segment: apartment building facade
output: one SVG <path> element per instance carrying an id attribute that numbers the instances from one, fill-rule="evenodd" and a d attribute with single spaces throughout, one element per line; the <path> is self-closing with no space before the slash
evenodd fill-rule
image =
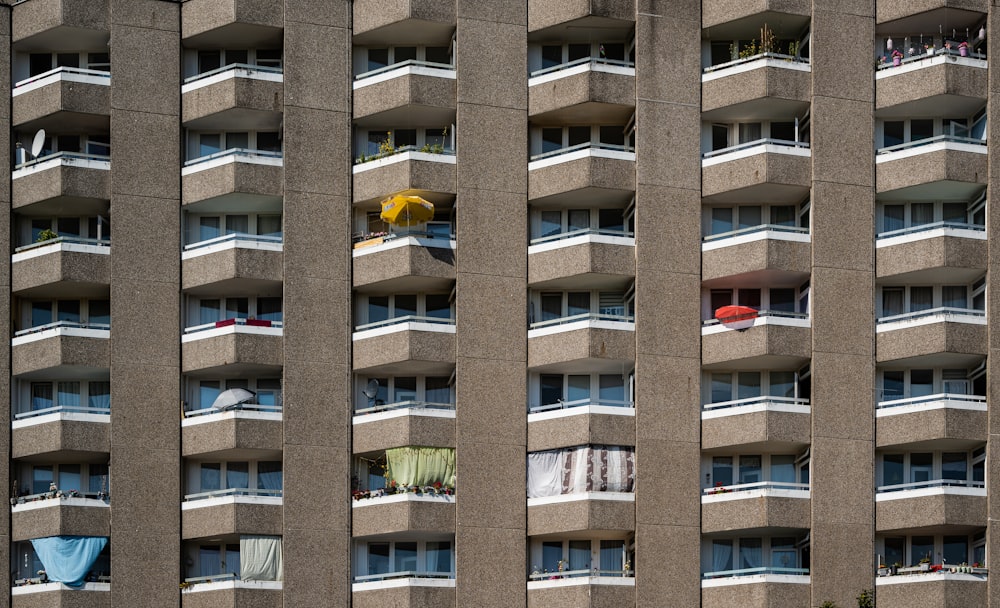
<path id="1" fill-rule="evenodd" d="M 12 338 L 0 390 L 12 426 L 1 437 L 11 463 L 0 483 L 10 501 L 7 604 L 17 608 L 141 606 L 395 606 L 526 607 L 571 606 L 848 607 L 870 593 L 882 608 L 1000 606 L 1000 579 L 990 574 L 999 477 L 993 477 L 992 344 L 993 234 L 988 120 L 1000 83 L 989 67 L 998 9 L 986 0 L 835 1 L 831 0 L 23 0 L 0 5 L 0 85 L 12 90 L 0 152 L 9 220 L 0 233 L 12 254 L 1 318 Z M 425 217 L 399 220 L 383 213 L 385 201 L 423 205 Z"/>

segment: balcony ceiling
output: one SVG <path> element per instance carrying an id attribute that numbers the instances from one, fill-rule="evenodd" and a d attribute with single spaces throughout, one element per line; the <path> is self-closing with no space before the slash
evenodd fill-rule
<path id="1" fill-rule="evenodd" d="M 357 292 L 372 295 L 388 295 L 396 293 L 404 293 L 419 292 L 423 293 L 436 292 L 448 292 L 453 288 L 454 278 L 446 278 L 406 275 L 375 283 L 368 284 L 356 289 Z M 450 252 L 454 250 L 439 248 L 429 248 L 429 252 L 433 255 L 435 251 Z M 377 253 L 367 255 L 379 255 Z"/>
<path id="2" fill-rule="evenodd" d="M 97 199 L 67 196 L 60 196 L 43 200 L 37 203 L 21 206 L 15 209 L 15 213 L 20 216 L 78 216 L 101 215 L 107 218 L 110 211 L 110 202 L 105 199 Z"/>
<path id="3" fill-rule="evenodd" d="M 736 288 L 740 289 L 749 288 L 763 288 L 798 287 L 809 279 L 809 273 L 785 271 L 772 269 L 767 269 L 759 271 L 722 277 L 702 282 L 703 287 L 709 289 Z"/>
<path id="4" fill-rule="evenodd" d="M 985 90 L 983 98 L 969 97 L 954 95 L 937 95 L 885 107 L 877 110 L 875 114 L 877 119 L 893 119 L 936 118 L 945 116 L 952 117 L 968 117 L 973 115 L 985 105 Z M 906 73 L 896 77 L 907 77 Z"/>
<path id="5" fill-rule="evenodd" d="M 442 22 L 434 22 L 417 19 L 409 19 L 400 21 L 366 32 L 354 35 L 352 44 L 360 46 L 383 46 L 392 45 L 396 46 L 415 45 L 446 46 L 450 44 L 454 30 L 454 25 Z"/>
<path id="6" fill-rule="evenodd" d="M 558 126 L 584 124 L 588 125 L 605 126 L 623 125 L 627 123 L 634 112 L 634 108 L 630 106 L 593 102 L 588 102 L 533 115 L 530 122 L 534 126 Z"/>
<path id="7" fill-rule="evenodd" d="M 13 44 L 14 51 L 21 53 L 40 51 L 48 52 L 89 50 L 108 49 L 110 31 L 60 26 L 32 35 Z"/>
<path id="8" fill-rule="evenodd" d="M 233 278 L 225 280 L 196 286 L 185 290 L 185 294 L 203 297 L 213 296 L 218 297 L 223 294 L 228 297 L 276 297 L 282 295 L 282 281 L 271 281 L 259 279 L 239 278 Z"/>
<path id="9" fill-rule="evenodd" d="M 744 188 L 726 191 L 721 193 L 703 198 L 703 204 L 741 204 L 764 203 L 789 205 L 801 203 L 809 194 L 809 188 L 800 186 L 774 183 L 763 183 Z"/>
<path id="10" fill-rule="evenodd" d="M 44 369 L 36 370 L 17 376 L 18 380 L 41 380 L 39 379 L 58 381 L 62 380 L 87 381 L 108 380 L 109 376 L 109 371 L 106 367 L 100 368 L 72 365 L 63 365 Z"/>
<path id="11" fill-rule="evenodd" d="M 599 39 L 610 41 L 625 41 L 630 38 L 634 23 L 630 21 L 622 21 L 606 17 L 589 16 L 563 23 L 536 31 L 528 33 L 528 42 L 533 43 L 557 43 L 590 42 Z"/>
<path id="12" fill-rule="evenodd" d="M 236 22 L 184 39 L 183 47 L 193 49 L 248 48 L 281 48 L 283 40 L 283 30 L 279 28 L 253 24 Z"/>
<path id="13" fill-rule="evenodd" d="M 283 458 L 281 450 L 252 449 L 246 448 L 234 448 L 209 452 L 199 453 L 195 456 L 184 457 L 186 461 L 191 462 L 208 461 L 206 462 L 231 461 L 262 460 L 272 460 L 279 461 Z M 279 422 L 274 422 L 274 424 L 282 424 Z"/>
<path id="14" fill-rule="evenodd" d="M 185 128 L 200 131 L 275 131 L 280 129 L 282 116 L 280 112 L 273 112 L 244 108 L 234 108 L 185 122 Z"/>
<path id="15" fill-rule="evenodd" d="M 943 32 L 950 35 L 952 30 L 960 30 L 963 36 L 967 27 L 971 30 L 975 27 L 976 32 L 969 31 L 971 35 L 975 36 L 980 25 L 985 23 L 986 15 L 977 12 L 953 8 L 940 8 L 878 25 L 875 30 L 878 35 L 887 34 L 914 35 L 918 36 L 922 33 L 929 35 Z"/>
<path id="16" fill-rule="evenodd" d="M 761 355 L 743 359 L 723 361 L 719 363 L 703 365 L 702 370 L 753 371 L 779 369 L 799 369 L 809 360 L 793 356 L 773 355 Z"/>
<path id="17" fill-rule="evenodd" d="M 740 122 L 769 120 L 770 121 L 794 121 L 795 117 L 802 117 L 809 108 L 809 103 L 807 102 L 769 97 L 764 97 L 712 110 L 702 113 L 703 122 Z"/>
<path id="18" fill-rule="evenodd" d="M 926 355 L 900 359 L 896 359 L 886 363 L 883 367 L 900 369 L 911 368 L 925 369 L 930 368 L 943 368 L 956 369 L 960 368 L 971 369 L 982 361 L 982 355 L 976 354 L 952 353 L 934 353 Z"/>
<path id="19" fill-rule="evenodd" d="M 741 528 L 725 531 L 710 533 L 702 533 L 702 539 L 723 538 L 732 538 L 735 536 L 758 536 L 781 537 L 803 537 L 808 531 L 808 529 L 772 526 L 774 527 Z M 748 499 L 748 505 L 762 499 L 756 499 Z"/>
<path id="20" fill-rule="evenodd" d="M 231 364 L 224 364 L 191 371 L 185 373 L 185 377 L 196 379 L 208 378 L 211 379 L 220 379 L 255 377 L 273 378 L 281 376 L 282 372 L 281 366 L 273 366 L 244 363 L 235 363 Z"/>
<path id="21" fill-rule="evenodd" d="M 596 373 L 601 374 L 619 374 L 626 375 L 634 368 L 634 362 L 601 358 L 589 358 L 561 362 L 540 366 L 533 366 L 530 371 L 534 373 L 584 374 Z"/>
<path id="22" fill-rule="evenodd" d="M 282 198 L 269 196 L 240 193 L 231 193 L 221 196 L 202 200 L 184 206 L 184 210 L 191 213 L 282 213 Z"/>
<path id="23" fill-rule="evenodd" d="M 893 202 L 946 201 L 971 201 L 982 191 L 983 185 L 979 183 L 963 182 L 942 180 L 909 187 L 877 193 L 876 200 L 880 202 Z M 886 163 L 878 167 L 878 171 L 890 169 L 887 165 L 894 165 L 894 163 Z M 902 166 L 890 170 L 906 170 Z"/>
<path id="24" fill-rule="evenodd" d="M 983 276 L 983 269 L 969 268 L 939 267 L 935 268 L 928 268 L 921 270 L 877 279 L 877 285 L 934 285 L 972 283 Z"/>
<path id="25" fill-rule="evenodd" d="M 766 23 L 778 39 L 800 38 L 809 24 L 811 18 L 806 15 L 795 15 L 768 11 L 703 29 L 702 34 L 703 39 L 713 40 L 760 39 L 760 29 Z"/>
<path id="26" fill-rule="evenodd" d="M 441 128 L 453 124 L 456 119 L 456 112 L 455 108 L 438 107 L 410 104 L 398 107 L 359 118 L 354 121 L 355 126 L 360 128 L 388 130 L 410 128 Z"/>
<path id="27" fill-rule="evenodd" d="M 29 463 L 38 465 L 43 464 L 62 464 L 66 463 L 83 464 L 108 463 L 109 459 L 109 455 L 104 452 L 95 452 L 72 450 L 60 450 L 58 451 L 48 452 L 22 457 L 17 459 L 18 462 Z"/>
<path id="28" fill-rule="evenodd" d="M 29 138 L 34 136 L 38 129 L 44 128 L 51 135 L 80 135 L 103 134 L 109 133 L 110 123 L 109 115 L 92 114 L 64 111 L 60 111 L 17 125 L 17 133 Z M 58 95 L 58 88 L 51 94 Z"/>

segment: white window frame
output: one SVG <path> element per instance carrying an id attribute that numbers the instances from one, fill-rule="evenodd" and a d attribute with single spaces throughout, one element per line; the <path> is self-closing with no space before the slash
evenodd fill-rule
<path id="1" fill-rule="evenodd" d="M 242 489 L 253 490 L 258 489 L 258 467 L 260 462 L 282 462 L 282 475 L 284 472 L 283 463 L 280 456 L 276 459 L 269 459 L 261 458 L 241 460 L 237 459 L 223 460 L 217 459 L 193 461 L 188 461 L 186 469 L 186 494 L 196 494 L 204 492 L 221 491 L 232 489 Z M 228 488 L 226 481 L 228 467 L 230 463 L 247 464 L 248 482 L 247 488 Z M 207 464 L 219 464 L 220 488 L 207 489 L 201 488 L 201 473 L 202 467 Z"/>
<path id="2" fill-rule="evenodd" d="M 370 323 L 369 316 L 369 299 L 373 297 L 388 297 L 388 319 L 402 318 L 402 316 L 397 315 L 395 309 L 396 296 L 416 296 L 417 311 L 414 316 L 423 317 L 427 316 L 426 298 L 429 296 L 436 296 L 445 295 L 441 292 L 418 292 L 415 293 L 369 294 L 361 295 L 358 299 L 358 305 L 356 311 L 359 321 L 358 326 Z M 455 307 L 453 299 L 449 297 L 450 303 L 450 311 L 449 320 L 455 320 Z"/>
<path id="3" fill-rule="evenodd" d="M 427 544 L 431 542 L 450 542 L 450 567 L 449 574 L 455 575 L 456 546 L 454 537 L 436 540 L 397 540 L 393 539 L 362 541 L 356 542 L 354 550 L 355 558 L 354 562 L 355 568 L 354 577 L 367 576 L 369 569 L 368 562 L 369 544 L 389 544 L 389 570 L 386 574 L 394 573 L 396 544 L 400 542 L 417 543 L 417 572 L 430 572 L 427 566 Z"/>

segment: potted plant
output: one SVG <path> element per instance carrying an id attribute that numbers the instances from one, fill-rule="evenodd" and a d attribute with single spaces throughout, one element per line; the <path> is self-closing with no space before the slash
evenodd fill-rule
<path id="1" fill-rule="evenodd" d="M 38 243 L 58 238 L 58 234 L 53 231 L 49 229 L 45 229 L 40 231 L 36 239 Z"/>
<path id="2" fill-rule="evenodd" d="M 921 570 L 925 572 L 930 570 L 930 560 L 929 556 L 924 556 L 919 562 L 919 566 Z"/>
<path id="3" fill-rule="evenodd" d="M 959 44 L 959 50 L 960 56 L 964 57 L 968 55 L 968 41 L 964 41 Z"/>
<path id="4" fill-rule="evenodd" d="M 903 54 L 897 49 L 894 49 L 891 55 L 893 64 L 893 66 L 900 66 L 903 58 Z"/>

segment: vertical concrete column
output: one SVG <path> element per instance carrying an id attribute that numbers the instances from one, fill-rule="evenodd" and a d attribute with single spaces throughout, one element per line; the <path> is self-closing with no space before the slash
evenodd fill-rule
<path id="1" fill-rule="evenodd" d="M 812 264 L 811 287 L 812 357 L 812 397 L 811 556 L 812 606 L 831 600 L 842 606 L 854 605 L 860 591 L 874 586 L 874 272 L 874 117 L 874 78 L 873 74 L 874 6 L 872 2 L 836 3 L 814 0 L 812 26 Z"/>
<path id="2" fill-rule="evenodd" d="M 699 481 L 700 439 L 700 216 L 701 194 L 700 163 L 700 3 L 662 0 L 637 0 L 636 5 L 636 301 L 636 361 L 635 384 L 637 481 L 636 504 L 636 605 L 643 607 L 700 605 L 700 490 Z"/>
<path id="3" fill-rule="evenodd" d="M 180 325 L 178 297 L 180 268 L 179 4 L 160 0 L 110 0 L 112 86 L 111 91 L 111 216 L 114 227 L 111 262 L 111 445 L 111 493 L 112 601 L 113 605 L 174 606 L 179 605 L 180 547 L 179 355 Z"/>
<path id="4" fill-rule="evenodd" d="M 12 221 L 11 209 L 10 130 L 5 128 L 0 134 L 0 178 L 8 186 L 0 190 L 0 196 L 6 212 L 7 221 L 0 223 L 0 251 L 11 251 L 10 232 Z M 3 4 L 0 8 L 0 90 L 11 90 L 11 7 Z M 0 358 L 0 377 L 9 380 L 0 383 L 0 419 L 7 421 L 11 420 L 10 406 L 11 402 L 11 392 L 10 342 Z M 6 272 L 0 272 L 0 288 L 5 295 L 0 300 L 0 335 L 11 335 L 10 321 L 11 317 L 10 277 L 11 273 L 9 264 Z M 11 481 L 9 475 L 10 467 L 3 467 L 0 472 L 0 498 L 6 505 L 10 495 Z M 0 452 L 10 458 L 10 426 L 8 422 L 5 432 L 0 433 Z M 10 547 L 9 511 L 7 511 L 7 525 L 0 526 L 0 547 Z M 11 103 L 9 99 L 0 105 L 0 122 L 9 126 L 11 118 Z M 8 577 L 0 594 L 0 607 L 9 605 L 9 587 L 12 579 Z M 10 553 L 4 550 L 0 555 L 0 569 L 11 572 Z"/>
<path id="5" fill-rule="evenodd" d="M 996 160 L 991 151 L 990 157 L 987 193 L 987 215 L 988 255 L 987 283 L 988 297 L 987 309 L 988 329 L 988 433 L 986 487 L 988 492 L 987 555 L 991 563 L 996 563 L 996 556 L 1000 556 L 1000 466 L 995 466 L 1000 460 L 1000 410 L 996 404 L 1000 404 L 1000 312 L 1000 241 L 997 237 L 1000 232 L 1000 211 L 995 202 L 1000 186 L 1000 167 L 996 167 Z M 989 69 L 987 114 L 991 117 L 1000 116 L 1000 73 Z M 1000 34 L 1000 1 L 993 0 L 990 4 L 987 26 L 987 40 L 995 40 Z M 988 604 L 990 608 L 1000 607 L 1000 577 L 992 577 L 988 578 Z M 1000 120 L 989 120 L 987 141 L 993 142 L 1000 141 Z M 988 61 L 995 65 L 1000 65 L 1000 52 L 1000 45 L 994 44 L 988 47 Z"/>
<path id="6" fill-rule="evenodd" d="M 284 0 L 284 87 L 284 305 L 284 473 L 284 608 L 299 608 L 315 606 L 350 606 L 350 460 L 351 430 L 349 377 L 351 345 L 350 220 L 351 152 L 350 137 L 350 2 L 346 0 Z"/>
<path id="7" fill-rule="evenodd" d="M 457 331 L 456 340 L 457 482 L 459 489 L 456 538 L 457 606 L 464 608 L 515 608 L 526 605 L 526 427 L 527 121 L 527 1 L 485 2 L 457 0 L 456 68 L 457 72 L 457 220 Z"/>

